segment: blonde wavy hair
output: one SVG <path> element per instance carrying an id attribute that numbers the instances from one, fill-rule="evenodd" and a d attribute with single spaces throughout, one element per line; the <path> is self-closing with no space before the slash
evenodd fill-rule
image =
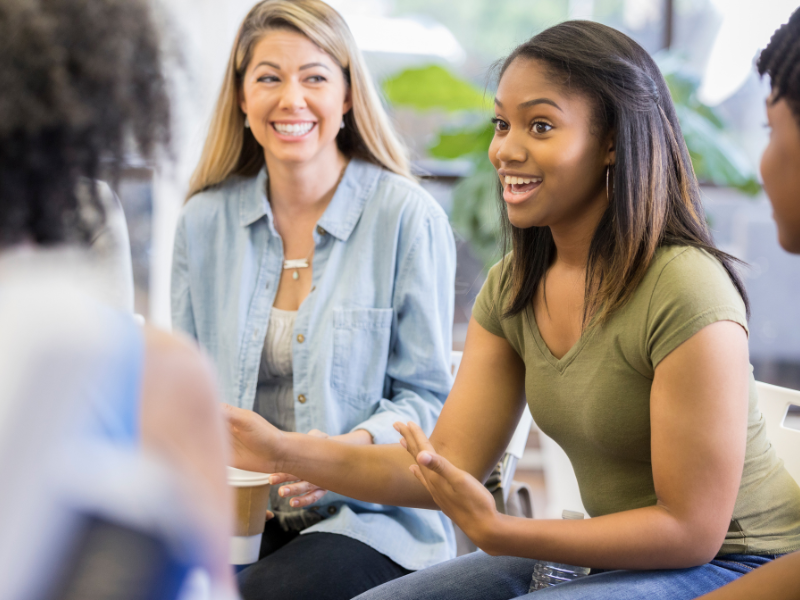
<path id="1" fill-rule="evenodd" d="M 345 156 L 369 161 L 399 175 L 412 179 L 407 151 L 396 135 L 368 74 L 361 54 L 346 23 L 338 12 L 320 0 L 264 0 L 253 7 L 245 18 L 236 37 L 200 160 L 191 178 L 187 200 L 197 193 L 222 182 L 233 175 L 255 176 L 264 165 L 263 151 L 250 130 L 244 127 L 245 116 L 240 108 L 239 97 L 243 77 L 251 60 L 255 45 L 270 31 L 283 29 L 299 32 L 325 51 L 339 64 L 351 92 L 353 107 L 344 117 L 345 128 L 340 131 L 336 139 L 339 148 Z"/>

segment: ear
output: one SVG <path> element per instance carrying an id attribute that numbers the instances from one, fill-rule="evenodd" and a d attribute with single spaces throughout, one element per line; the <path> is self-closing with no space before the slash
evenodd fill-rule
<path id="1" fill-rule="evenodd" d="M 348 87 L 346 91 L 342 111 L 342 117 L 346 114 L 351 110 L 353 106 L 352 97 L 352 88 Z"/>
<path id="2" fill-rule="evenodd" d="M 615 148 L 616 132 L 612 130 L 608 135 L 605 142 L 606 160 L 606 164 L 612 166 L 615 164 L 616 160 Z"/>
<path id="3" fill-rule="evenodd" d="M 246 117 L 247 114 L 247 107 L 246 100 L 242 91 L 241 86 L 237 93 L 237 97 L 240 108 Z"/>

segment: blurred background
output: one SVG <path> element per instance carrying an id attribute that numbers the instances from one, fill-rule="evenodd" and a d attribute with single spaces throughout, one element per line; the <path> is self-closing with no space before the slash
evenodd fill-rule
<path id="1" fill-rule="evenodd" d="M 592 19 L 624 31 L 654 55 L 668 81 L 704 196 L 708 219 L 718 245 L 748 264 L 742 270 L 751 300 L 750 351 L 756 379 L 800 390 L 800 257 L 787 255 L 778 245 L 770 207 L 759 183 L 758 160 L 768 140 L 764 103 L 770 86 L 756 75 L 753 63 L 773 32 L 796 9 L 798 0 L 525 0 L 329 0 L 346 18 L 399 132 L 412 151 L 414 164 L 423 184 L 449 214 L 458 240 L 454 349 L 462 349 L 472 305 L 488 269 L 500 257 L 495 176 L 485 155 L 493 131 L 489 121 L 494 88 L 492 66 L 520 43 L 545 28 L 567 19 Z M 192 170 L 197 163 L 235 32 L 254 0 L 157 0 L 169 46 L 175 137 L 173 156 L 158 164 L 146 164 L 132 156 L 117 189 L 126 212 L 132 248 L 136 293 L 136 311 L 158 326 L 170 327 L 169 286 L 173 234 Z M 539 516 L 548 512 L 538 435 L 533 431 L 516 478 L 528 482 L 534 490 L 534 510 Z"/>

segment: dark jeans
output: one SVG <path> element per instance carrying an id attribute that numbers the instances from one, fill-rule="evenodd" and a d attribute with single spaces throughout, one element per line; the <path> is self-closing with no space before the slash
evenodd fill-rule
<path id="1" fill-rule="evenodd" d="M 407 574 L 411 572 L 365 544 L 343 535 L 327 533 L 313 533 L 300 536 L 298 532 L 285 532 L 274 519 L 268 522 L 263 536 L 259 561 L 241 571 L 238 576 L 240 590 L 244 600 L 348 600 L 372 588 Z"/>

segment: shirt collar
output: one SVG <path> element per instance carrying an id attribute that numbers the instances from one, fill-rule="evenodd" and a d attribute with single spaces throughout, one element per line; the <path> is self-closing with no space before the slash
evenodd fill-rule
<path id="1" fill-rule="evenodd" d="M 266 185 L 267 177 L 266 168 L 262 167 L 255 179 L 251 181 L 251 186 L 244 185 L 241 190 L 239 211 L 240 213 L 240 225 L 244 227 L 251 225 L 267 214 L 272 221 L 272 213 L 266 195 Z"/>
<path id="2" fill-rule="evenodd" d="M 317 225 L 338 239 L 345 241 L 349 238 L 363 211 L 365 204 L 374 191 L 383 170 L 378 166 L 355 158 L 350 161 L 329 205 Z M 264 166 L 253 181 L 251 189 L 243 189 L 240 204 L 240 225 L 248 226 L 265 216 L 272 222 L 272 211 L 266 196 L 267 173 Z"/>

